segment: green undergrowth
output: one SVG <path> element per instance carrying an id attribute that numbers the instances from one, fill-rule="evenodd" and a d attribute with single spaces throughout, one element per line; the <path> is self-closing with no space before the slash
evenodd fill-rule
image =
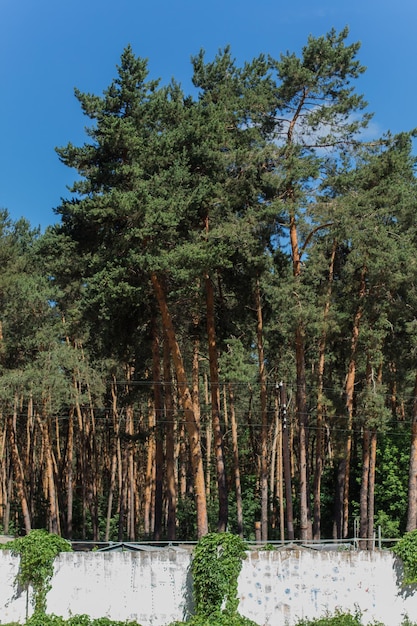
<path id="1" fill-rule="evenodd" d="M 223 612 L 219 612 L 205 617 L 197 615 L 192 617 L 191 619 L 186 622 L 177 621 L 170 624 L 169 626 L 182 626 L 186 623 L 186 626 L 258 626 L 257 623 L 237 613 L 231 615 Z"/>
<path id="2" fill-rule="evenodd" d="M 137 622 L 127 621 L 113 621 L 107 618 L 92 619 L 86 615 L 82 615 L 74 616 L 66 620 L 61 617 L 53 615 L 38 615 L 32 617 L 26 622 L 25 626 L 140 626 Z M 186 622 L 187 626 L 252 626 L 256 623 L 238 614 L 232 615 L 233 616 L 222 613 L 208 617 L 194 616 L 190 621 Z M 349 613 L 338 612 L 335 614 L 312 620 L 304 619 L 298 622 L 293 626 L 363 626 L 360 613 L 353 614 Z M 417 626 L 417 624 L 408 620 L 408 618 L 404 618 L 401 626 Z M 391 625 L 378 622 L 367 623 L 367 626 L 389 626 Z M 14 621 L 13 623 L 4 624 L 3 626 L 23 626 Z M 181 626 L 185 622 L 173 622 L 168 626 Z"/>
<path id="3" fill-rule="evenodd" d="M 361 618 L 361 613 L 358 611 L 353 614 L 349 612 L 339 612 L 339 611 L 334 614 L 311 620 L 305 619 L 297 622 L 295 626 L 362 626 L 363 622 Z M 384 624 L 377 622 L 373 622 L 371 623 L 367 622 L 368 626 L 384 626 Z M 412 626 L 410 623 L 408 626 Z"/>
<path id="4" fill-rule="evenodd" d="M 364 626 L 360 613 L 355 614 L 340 612 L 335 614 L 326 616 L 321 618 L 313 619 L 303 619 L 297 622 L 294 626 Z M 240 615 L 236 615 L 232 617 L 223 614 L 218 615 L 213 615 L 208 618 L 204 618 L 196 616 L 186 623 L 189 626 L 252 626 L 256 623 Z M 409 621 L 408 617 L 404 619 L 401 626 L 417 626 L 417 623 Z M 390 624 L 386 624 L 375 622 L 366 622 L 367 626 L 391 626 Z M 168 626 L 181 626 L 185 622 L 174 622 Z"/>
<path id="5" fill-rule="evenodd" d="M 86 615 L 75 615 L 68 619 L 65 619 L 59 616 L 48 614 L 35 614 L 25 622 L 25 626 L 139 626 L 141 625 L 134 621 L 114 621 L 104 617 L 93 619 Z M 16 622 L 5 624 L 2 626 L 22 626 Z"/>

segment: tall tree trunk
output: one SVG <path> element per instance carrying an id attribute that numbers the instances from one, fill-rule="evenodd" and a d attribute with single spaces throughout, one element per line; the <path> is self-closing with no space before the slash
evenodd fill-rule
<path id="1" fill-rule="evenodd" d="M 343 490 L 343 509 L 342 538 L 346 538 L 348 534 L 349 508 L 349 495 L 350 473 L 352 442 L 353 417 L 354 409 L 354 390 L 356 374 L 356 356 L 359 338 L 359 334 L 360 324 L 363 312 L 362 303 L 366 289 L 365 279 L 366 275 L 366 267 L 363 267 L 361 275 L 359 294 L 359 302 L 353 323 L 351 342 L 350 358 L 346 380 L 345 393 L 346 397 L 347 421 L 347 432 L 345 441 Z"/>
<path id="2" fill-rule="evenodd" d="M 14 477 L 14 481 L 22 512 L 25 531 L 28 534 L 31 530 L 31 521 L 25 485 L 25 479 L 19 452 L 16 441 L 16 427 L 18 404 L 18 400 L 15 396 L 14 407 L 14 415 L 8 414 L 6 420 L 6 424 L 9 444 L 11 452 L 13 471 Z"/>
<path id="3" fill-rule="evenodd" d="M 363 434 L 362 470 L 362 474 L 360 494 L 360 525 L 359 534 L 362 541 L 359 542 L 360 549 L 367 549 L 368 527 L 368 495 L 369 479 L 370 457 L 370 433 L 369 429 L 365 427 Z"/>
<path id="4" fill-rule="evenodd" d="M 270 458 L 269 483 L 270 503 L 269 505 L 271 518 L 271 529 L 275 530 L 278 522 L 277 505 L 278 500 L 277 495 L 279 490 L 278 486 L 282 477 L 282 473 L 280 473 L 280 465 L 279 461 L 280 453 L 280 446 L 281 442 L 280 437 L 280 427 L 279 400 L 277 395 L 275 392 L 274 401 L 274 430 L 273 434 Z"/>
<path id="5" fill-rule="evenodd" d="M 291 470 L 290 449 L 287 416 L 287 400 L 285 384 L 281 382 L 279 383 L 280 395 L 280 405 L 282 424 L 282 443 L 283 465 L 285 488 L 286 511 L 287 533 L 289 541 L 294 539 L 294 520 L 293 515 L 292 492 Z"/>
<path id="6" fill-rule="evenodd" d="M 87 484 L 88 480 L 87 471 L 87 440 L 85 428 L 85 421 L 80 402 L 80 385 L 77 374 L 74 374 L 73 381 L 75 396 L 75 411 L 77 416 L 78 426 L 78 456 L 79 470 L 81 481 L 82 510 L 81 515 L 81 537 L 84 541 L 86 538 L 86 522 L 87 500 Z"/>
<path id="7" fill-rule="evenodd" d="M 339 458 L 336 468 L 334 496 L 334 513 L 333 536 L 334 539 L 339 539 L 343 537 L 343 502 L 344 488 L 346 473 L 346 460 L 344 455 L 343 457 Z"/>
<path id="8" fill-rule="evenodd" d="M 151 276 L 152 283 L 161 314 L 163 324 L 166 331 L 177 378 L 181 403 L 184 411 L 188 436 L 189 440 L 193 475 L 194 493 L 196 505 L 197 517 L 197 536 L 200 538 L 208 533 L 208 523 L 204 473 L 200 436 L 200 430 L 195 418 L 191 393 L 188 385 L 181 352 L 177 341 L 173 324 L 166 300 L 165 294 L 163 288 L 157 275 L 153 272 Z"/>
<path id="9" fill-rule="evenodd" d="M 73 471 L 74 449 L 74 413 L 72 407 L 69 412 L 68 421 L 67 443 L 66 448 L 66 480 L 65 478 L 66 486 L 67 502 L 66 521 L 66 537 L 71 540 L 73 535 Z"/>
<path id="10" fill-rule="evenodd" d="M 154 540 L 159 541 L 162 535 L 163 501 L 163 480 L 164 458 L 164 422 L 161 379 L 160 356 L 160 344 L 156 319 L 152 320 L 152 366 L 153 392 L 156 423 L 155 432 L 155 466 L 155 498 L 154 521 Z"/>
<path id="11" fill-rule="evenodd" d="M 323 386 L 325 363 L 325 354 L 327 338 L 327 325 L 330 308 L 334 271 L 334 265 L 337 246 L 334 240 L 330 260 L 328 278 L 328 284 L 324 309 L 323 314 L 323 328 L 319 343 L 318 374 L 317 409 L 316 434 L 316 444 L 315 465 L 313 485 L 313 538 L 319 541 L 321 533 L 321 481 L 324 464 L 323 439 L 323 432 L 324 414 L 325 408 L 323 404 Z"/>
<path id="12" fill-rule="evenodd" d="M 242 495 L 240 473 L 239 458 L 238 439 L 237 424 L 235 410 L 234 396 L 232 383 L 229 382 L 228 389 L 231 421 L 232 439 L 233 459 L 234 475 L 236 499 L 237 517 L 237 533 L 243 538 L 243 512 Z"/>
<path id="13" fill-rule="evenodd" d="M 220 394 L 219 381 L 218 360 L 215 327 L 215 317 L 214 292 L 212 280 L 207 274 L 205 278 L 206 296 L 206 304 L 208 347 L 210 376 L 211 407 L 215 455 L 216 463 L 219 506 L 218 523 L 217 528 L 218 532 L 225 532 L 227 528 L 228 516 L 228 499 L 226 473 L 223 448 L 223 438 L 220 421 Z"/>
<path id="14" fill-rule="evenodd" d="M 296 355 L 297 377 L 297 386 L 296 399 L 299 433 L 299 483 L 300 505 L 300 537 L 303 541 L 311 538 L 311 528 L 309 500 L 308 473 L 307 463 L 308 455 L 308 420 L 306 394 L 305 353 L 305 332 L 302 323 L 299 323 L 296 332 Z"/>
<path id="15" fill-rule="evenodd" d="M 360 538 L 367 541 L 360 542 L 361 549 L 370 549 L 373 547 L 372 542 L 374 526 L 374 500 L 375 482 L 377 435 L 375 427 L 370 428 L 367 422 L 364 427 L 363 438 L 363 453 L 362 476 L 360 495 Z M 369 357 L 368 356 L 367 365 L 366 385 L 371 389 L 375 384 L 373 377 L 373 372 Z M 382 384 L 382 363 L 379 368 L 377 384 Z M 365 414 L 365 421 L 368 422 L 368 418 Z M 374 420 L 377 416 L 372 416 Z"/>
<path id="16" fill-rule="evenodd" d="M 60 535 L 59 511 L 57 497 L 54 468 L 51 445 L 49 427 L 49 421 L 45 412 L 42 417 L 38 415 L 37 419 L 42 435 L 45 459 L 46 482 L 48 487 L 48 502 L 49 506 L 48 519 L 49 532 Z"/>
<path id="17" fill-rule="evenodd" d="M 210 498 L 211 490 L 212 461 L 212 451 L 213 429 L 213 425 L 212 420 L 207 420 L 206 423 L 205 433 L 206 463 L 205 467 L 206 487 L 206 496 L 208 500 Z M 205 404 L 207 408 L 210 404 L 209 395 L 209 388 L 208 377 L 206 373 L 204 373 L 204 390 Z"/>
<path id="18" fill-rule="evenodd" d="M 412 418 L 410 454 L 409 467 L 408 490 L 408 505 L 407 516 L 406 531 L 410 532 L 417 529 L 417 370 L 415 376 Z"/>
<path id="19" fill-rule="evenodd" d="M 375 483 L 376 463 L 377 441 L 377 433 L 375 429 L 372 429 L 370 435 L 370 451 L 369 474 L 368 503 L 368 534 L 370 539 L 373 539 L 374 529 L 375 496 Z M 372 540 L 367 549 L 373 549 L 373 542 Z"/>
<path id="20" fill-rule="evenodd" d="M 113 430 L 111 442 L 112 451 L 111 452 L 111 457 L 110 480 L 107 504 L 106 524 L 105 531 L 104 541 L 109 541 L 110 537 L 110 530 L 114 495 L 116 483 L 117 459 L 117 443 L 119 439 L 119 419 L 117 401 L 117 384 L 114 374 L 111 386 L 112 404 L 112 410 Z"/>
<path id="21" fill-rule="evenodd" d="M 296 399 L 296 407 L 299 431 L 299 483 L 300 505 L 300 537 L 303 541 L 309 539 L 311 534 L 311 527 L 309 507 L 309 497 L 307 463 L 308 453 L 307 449 L 308 443 L 308 420 L 306 394 L 305 351 L 305 335 L 304 322 L 300 319 L 297 323 L 295 334 L 296 386 L 297 384 Z M 296 219 L 294 214 L 290 215 L 290 238 L 292 254 L 293 270 L 294 279 L 299 282 L 301 271 L 301 255 L 299 247 Z"/>
<path id="22" fill-rule="evenodd" d="M 267 406 L 267 392 L 263 338 L 263 322 L 261 298 L 259 280 L 257 280 L 255 287 L 255 304 L 257 315 L 257 334 L 258 366 L 260 385 L 261 417 L 261 448 L 260 471 L 261 507 L 261 537 L 262 541 L 267 541 L 268 537 L 268 429 Z"/>
<path id="23" fill-rule="evenodd" d="M 134 413 L 132 405 L 129 404 L 126 409 L 126 433 L 128 437 L 127 454 L 127 510 L 127 536 L 130 541 L 135 541 L 136 537 L 136 483 L 136 479 L 134 455 L 134 449 L 135 445 L 133 441 L 134 430 L 133 415 Z"/>
<path id="24" fill-rule="evenodd" d="M 167 539 L 171 541 L 176 539 L 176 520 L 177 494 L 175 472 L 175 418 L 172 383 L 170 353 L 168 339 L 164 331 L 163 340 L 163 368 L 164 390 L 164 400 L 166 427 L 166 487 L 167 509 Z"/>
<path id="25" fill-rule="evenodd" d="M 150 401 L 148 410 L 149 418 L 149 435 L 147 449 L 147 459 L 145 477 L 144 504 L 144 530 L 145 536 L 150 537 L 153 532 L 153 528 L 152 521 L 153 517 L 152 512 L 152 496 L 154 492 L 154 479 L 155 475 L 154 471 L 155 465 L 156 439 L 156 424 L 154 403 Z"/>

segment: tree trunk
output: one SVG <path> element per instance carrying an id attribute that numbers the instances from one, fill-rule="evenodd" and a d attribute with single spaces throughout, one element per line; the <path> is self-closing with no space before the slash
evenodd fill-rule
<path id="1" fill-rule="evenodd" d="M 211 493 L 211 486 L 212 464 L 212 455 L 213 425 L 212 420 L 207 420 L 206 425 L 205 434 L 206 462 L 205 467 L 206 489 L 206 496 L 209 500 Z M 208 377 L 206 373 L 204 375 L 204 390 L 205 404 L 207 408 L 210 404 L 209 395 L 209 390 Z"/>
<path id="2" fill-rule="evenodd" d="M 177 378 L 181 403 L 184 411 L 187 430 L 190 446 L 192 471 L 197 515 L 197 536 L 199 538 L 208 533 L 208 523 L 204 473 L 200 436 L 200 430 L 195 418 L 192 399 L 187 380 L 181 352 L 176 337 L 171 317 L 169 311 L 164 291 L 157 275 L 153 272 L 151 276 L 152 283 L 161 314 L 163 324 L 166 331 Z"/>
<path id="3" fill-rule="evenodd" d="M 127 531 L 127 536 L 130 541 L 136 541 L 136 479 L 134 453 L 134 445 L 133 438 L 134 432 L 133 413 L 134 413 L 132 405 L 129 404 L 126 409 L 126 433 L 128 436 L 128 443 L 126 451 L 127 455 L 127 505 L 126 509 Z"/>
<path id="4" fill-rule="evenodd" d="M 300 505 L 300 537 L 303 541 L 309 539 L 311 534 L 311 528 L 309 508 L 309 496 L 307 466 L 308 450 L 307 452 L 308 440 L 308 421 L 306 395 L 305 350 L 305 331 L 302 319 L 298 321 L 295 334 L 296 386 L 297 384 L 296 399 L 296 407 L 299 430 L 299 483 Z M 299 248 L 297 228 L 295 216 L 293 213 L 290 217 L 290 238 L 292 254 L 293 270 L 294 279 L 298 282 L 301 272 L 301 256 Z"/>
<path id="5" fill-rule="evenodd" d="M 171 541 L 176 539 L 176 517 L 177 495 L 175 472 L 175 419 L 171 373 L 171 366 L 169 346 L 165 331 L 164 333 L 163 340 L 163 368 L 164 390 L 164 400 L 166 427 L 166 487 L 167 509 L 167 538 Z"/>
<path id="6" fill-rule="evenodd" d="M 25 479 L 19 452 L 16 441 L 16 431 L 15 426 L 17 419 L 18 400 L 16 396 L 14 406 L 14 415 L 9 414 L 7 417 L 7 427 L 8 437 L 11 453 L 15 486 L 22 510 L 23 519 L 26 535 L 31 531 L 31 521 L 25 485 Z"/>
<path id="7" fill-rule="evenodd" d="M 293 541 L 294 537 L 293 505 L 292 502 L 292 491 L 291 470 L 290 449 L 287 418 L 287 404 L 286 389 L 284 383 L 280 381 L 279 385 L 280 391 L 280 405 L 282 424 L 282 443 L 283 465 L 285 488 L 286 511 L 287 531 L 288 539 Z"/>
<path id="8" fill-rule="evenodd" d="M 152 495 L 154 491 L 154 474 L 156 443 L 156 436 L 155 432 L 156 428 L 155 409 L 153 402 L 149 406 L 149 419 L 148 423 L 149 427 L 149 435 L 147 449 L 147 459 L 145 477 L 144 504 L 144 532 L 146 537 L 150 537 L 153 531 L 152 522 Z"/>
<path id="9" fill-rule="evenodd" d="M 50 440 L 49 425 L 47 416 L 44 414 L 41 418 L 38 414 L 37 419 L 42 435 L 45 459 L 46 482 L 48 487 L 48 502 L 49 506 L 48 521 L 49 532 L 60 535 L 59 510 L 58 505 L 53 462 L 51 445 Z"/>
<path id="10" fill-rule="evenodd" d="M 73 470 L 74 448 L 74 416 L 73 409 L 70 409 L 68 420 L 67 445 L 66 446 L 66 481 L 67 506 L 66 517 L 66 537 L 71 540 L 73 532 Z"/>
<path id="11" fill-rule="evenodd" d="M 228 499 L 226 473 L 223 449 L 223 438 L 220 421 L 220 392 L 219 383 L 218 360 L 215 327 L 215 318 L 214 295 L 213 283 L 207 274 L 205 280 L 208 347 L 210 376 L 211 407 L 215 456 L 216 462 L 218 494 L 219 502 L 218 524 L 217 527 L 218 532 L 225 532 L 227 528 L 228 516 Z"/>
<path id="12" fill-rule="evenodd" d="M 277 511 L 277 502 L 281 503 L 278 495 L 280 487 L 280 482 L 282 478 L 282 472 L 280 471 L 281 441 L 279 406 L 279 400 L 277 395 L 275 392 L 274 401 L 274 432 L 272 442 L 270 458 L 269 485 L 270 501 L 271 529 L 274 531 L 277 527 L 279 517 Z"/>
<path id="13" fill-rule="evenodd" d="M 329 267 L 327 292 L 323 315 L 323 329 L 319 343 L 318 374 L 317 409 L 316 432 L 316 444 L 315 465 L 313 485 L 313 539 L 319 540 L 321 533 L 321 481 L 324 464 L 323 439 L 323 432 L 324 414 L 325 408 L 323 404 L 323 384 L 325 364 L 325 354 L 327 338 L 327 325 L 330 308 L 334 271 L 334 265 L 337 247 L 336 240 L 333 243 Z"/>
<path id="14" fill-rule="evenodd" d="M 234 396 L 232 384 L 229 382 L 228 387 L 230 410 L 232 437 L 233 459 L 234 474 L 237 512 L 237 533 L 243 538 L 243 512 L 242 497 L 239 462 L 238 439 L 237 425 L 235 411 Z"/>
<path id="15" fill-rule="evenodd" d="M 370 434 L 370 451 L 369 474 L 368 506 L 368 534 L 371 541 L 367 549 L 373 549 L 374 520 L 375 503 L 375 481 L 376 463 L 377 441 L 377 434 L 376 430 L 372 430 Z"/>
<path id="16" fill-rule="evenodd" d="M 339 459 L 337 464 L 335 480 L 334 501 L 334 513 L 333 536 L 334 539 L 340 539 L 343 535 L 343 502 L 344 488 L 346 473 L 346 461 L 345 456 Z"/>
<path id="17" fill-rule="evenodd" d="M 362 315 L 362 301 L 365 295 L 366 283 L 365 285 L 366 267 L 362 267 L 361 280 L 359 294 L 359 304 L 354 318 L 351 341 L 350 361 L 349 363 L 345 389 L 347 416 L 347 432 L 345 442 L 343 492 L 343 510 L 342 538 L 346 538 L 348 534 L 349 508 L 349 494 L 350 472 L 352 441 L 353 418 L 354 406 L 354 390 L 356 374 L 356 355 L 359 338 L 359 332 Z"/>
<path id="18" fill-rule="evenodd" d="M 297 383 L 296 402 L 297 408 L 299 432 L 299 482 L 300 504 L 300 539 L 307 540 L 311 538 L 311 528 L 309 498 L 308 475 L 307 461 L 308 457 L 308 418 L 306 396 L 305 354 L 305 335 L 302 323 L 299 323 L 296 332 L 296 351 Z"/>
<path id="19" fill-rule="evenodd" d="M 261 507 L 261 537 L 262 541 L 268 541 L 268 430 L 267 407 L 267 392 L 263 338 L 263 322 L 261 298 L 259 281 L 257 280 L 255 288 L 255 304 L 257 315 L 257 337 L 258 359 L 258 367 L 260 383 L 261 419 L 261 448 L 260 471 Z"/>
<path id="20" fill-rule="evenodd" d="M 160 541 L 162 534 L 163 492 L 164 441 L 164 420 L 162 394 L 160 363 L 160 349 L 158 331 L 156 321 L 157 320 L 153 319 L 152 326 L 152 376 L 153 382 L 155 417 L 156 422 L 155 429 L 155 498 L 154 521 L 154 541 Z"/>
<path id="21" fill-rule="evenodd" d="M 360 549 L 366 549 L 368 548 L 366 539 L 369 537 L 368 532 L 368 496 L 369 480 L 370 458 L 370 432 L 368 428 L 365 428 L 363 434 L 362 472 L 362 476 L 360 494 L 360 525 L 359 534 L 362 541 L 359 542 Z"/>
<path id="22" fill-rule="evenodd" d="M 111 457 L 110 480 L 107 504 L 106 524 L 105 531 L 104 541 L 109 541 L 110 537 L 110 528 L 112 515 L 113 501 L 116 483 L 117 459 L 117 443 L 119 440 L 119 419 L 117 401 L 117 384 L 114 375 L 111 386 L 112 404 L 112 410 L 113 430 L 111 442 Z"/>

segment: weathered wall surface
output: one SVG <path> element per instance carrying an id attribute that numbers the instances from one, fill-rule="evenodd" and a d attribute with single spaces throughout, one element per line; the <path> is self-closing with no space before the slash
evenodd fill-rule
<path id="1" fill-rule="evenodd" d="M 251 552 L 244 562 L 239 580 L 239 611 L 262 626 L 290 626 L 302 618 L 315 618 L 337 610 L 350 611 L 361 610 L 364 623 L 382 622 L 387 626 L 399 626 L 405 615 L 417 623 L 417 589 L 402 589 L 399 580 L 400 574 L 398 562 L 390 552 L 325 552 L 306 549 L 289 549 L 270 552 Z M 47 597 L 48 612 L 66 617 L 84 613 L 94 617 L 106 616 L 116 620 L 135 620 L 144 626 L 165 626 L 173 620 L 183 620 L 191 606 L 190 556 L 186 551 L 167 549 L 153 552 L 62 553 L 56 560 L 52 588 Z M 15 588 L 14 581 L 18 568 L 18 559 L 8 552 L 0 551 L 0 623 L 15 621 L 22 623 L 32 611 L 27 592 Z"/>
<path id="2" fill-rule="evenodd" d="M 396 626 L 402 623 L 405 614 L 417 622 L 417 590 L 402 590 L 400 582 L 401 573 L 398 561 L 390 552 L 333 552 L 303 549 L 271 552 L 250 553 L 243 565 L 239 581 L 240 612 L 261 624 L 272 626 L 281 626 L 294 623 L 301 618 L 316 618 L 338 610 L 354 612 L 360 608 L 364 624 L 379 621 L 388 626 Z"/>

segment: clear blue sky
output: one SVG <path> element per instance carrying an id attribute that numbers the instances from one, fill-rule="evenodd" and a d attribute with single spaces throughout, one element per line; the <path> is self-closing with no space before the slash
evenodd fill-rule
<path id="1" fill-rule="evenodd" d="M 130 43 L 138 56 L 149 58 L 150 78 L 160 78 L 166 84 L 173 76 L 189 91 L 191 70 L 190 57 L 204 47 L 209 59 L 221 48 L 229 43 L 238 62 L 244 62 L 263 52 L 276 57 L 289 50 L 299 53 L 309 34 L 316 36 L 324 34 L 334 26 L 338 31 L 346 25 L 350 26 L 350 40 L 363 43 L 358 58 L 368 69 L 358 84 L 358 90 L 364 94 L 374 115 L 373 129 L 377 135 L 389 130 L 396 132 L 417 127 L 417 0 L 301 0 L 283 3 L 278 0 L 209 0 L 116 0 L 0 0 L 0 207 L 8 210 L 13 220 L 26 216 L 32 225 L 44 227 L 58 220 L 52 211 L 69 193 L 67 187 L 75 178 L 74 172 L 60 163 L 54 149 L 70 142 L 80 146 L 85 140 L 83 128 L 90 121 L 81 114 L 73 89 L 101 94 L 116 74 L 116 67 L 125 46 Z"/>

